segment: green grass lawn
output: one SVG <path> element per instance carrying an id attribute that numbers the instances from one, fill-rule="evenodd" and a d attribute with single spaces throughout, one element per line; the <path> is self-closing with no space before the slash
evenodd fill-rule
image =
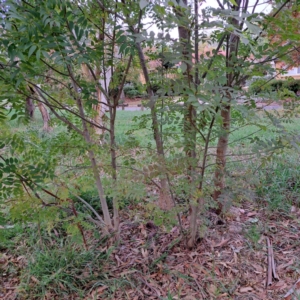
<path id="1" fill-rule="evenodd" d="M 126 133 L 131 130 L 134 130 L 133 135 L 135 138 L 145 145 L 149 141 L 153 140 L 153 135 L 151 129 L 151 125 L 149 121 L 149 129 L 136 129 L 138 128 L 137 124 L 138 123 L 133 120 L 135 117 L 140 117 L 146 114 L 149 114 L 149 111 L 118 111 L 117 113 L 116 124 L 116 141 L 118 144 L 122 144 L 127 140 L 128 136 Z"/>
<path id="2" fill-rule="evenodd" d="M 137 139 L 143 147 L 149 143 L 154 145 L 150 119 L 147 123 L 147 128 L 140 129 L 138 125 L 139 121 L 134 121 L 134 119 L 150 114 L 149 110 L 143 111 L 117 111 L 116 128 L 116 142 L 119 144 L 123 144 L 128 138 L 131 135 Z M 234 125 L 232 127 L 232 132 L 230 135 L 230 147 L 241 145 L 250 145 L 250 138 L 256 137 L 265 138 L 269 138 L 278 136 L 278 132 L 276 132 L 276 128 L 263 119 L 261 111 L 257 114 L 262 118 L 260 122 L 266 126 L 264 130 L 262 130 L 258 127 L 254 125 L 250 125 L 239 128 Z M 31 130 L 42 130 L 43 122 L 40 112 L 36 109 L 34 121 L 25 125 L 21 124 L 17 118 L 13 120 L 5 123 L 5 127 L 15 130 L 25 130 L 29 128 Z M 288 132 L 297 131 L 300 126 L 300 118 L 293 118 L 290 123 L 282 123 Z M 66 130 L 65 126 L 56 124 L 50 136 L 59 132 Z M 181 131 L 178 124 L 175 128 L 177 128 L 177 132 Z M 216 146 L 216 142 L 213 142 L 212 146 Z M 0 128 L 4 128 L 4 126 L 0 124 Z M 9 115 L 13 115 L 12 111 Z M 164 124 L 164 128 L 168 127 Z"/>
<path id="3" fill-rule="evenodd" d="M 251 150 L 253 143 L 250 142 L 256 137 L 265 140 L 275 139 L 281 135 L 280 131 L 281 129 L 270 124 L 270 121 L 259 112 L 260 119 L 259 124 L 266 126 L 262 128 L 255 125 L 250 125 L 239 127 L 237 125 L 233 124 L 231 133 L 229 139 L 229 149 L 238 149 L 244 152 Z M 116 137 L 117 143 L 122 144 L 126 139 L 126 133 L 130 130 L 137 127 L 137 123 L 133 120 L 135 116 L 139 117 L 146 114 L 149 114 L 149 111 L 119 111 L 117 116 L 116 129 Z M 148 145 L 149 141 L 151 145 L 154 146 L 153 134 L 151 128 L 151 122 L 149 120 L 147 129 L 138 129 L 133 132 L 134 137 L 139 140 L 142 146 Z M 281 123 L 288 134 L 290 134 L 290 139 L 293 139 L 293 135 L 297 134 L 298 130 L 300 127 L 300 118 L 292 118 L 289 123 Z M 210 147 L 215 147 L 218 140 L 213 140 Z M 180 132 L 181 130 L 177 124 L 176 128 L 176 132 Z M 168 135 L 169 142 L 173 138 Z M 203 142 L 199 135 L 199 142 Z M 168 127 L 165 124 L 163 128 Z"/>

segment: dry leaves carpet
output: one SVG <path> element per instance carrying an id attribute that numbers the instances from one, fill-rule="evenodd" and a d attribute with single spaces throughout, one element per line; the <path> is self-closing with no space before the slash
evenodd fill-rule
<path id="1" fill-rule="evenodd" d="M 183 299 L 187 300 L 230 299 L 240 300 L 245 299 L 259 300 L 270 299 L 298 299 L 296 295 L 300 269 L 300 212 L 298 208 L 292 207 L 291 213 L 285 216 L 279 213 L 270 213 L 251 204 L 245 203 L 238 208 L 233 206 L 222 222 L 218 221 L 218 217 L 211 213 L 209 218 L 212 224 L 206 231 L 205 238 L 199 239 L 198 243 L 192 251 L 186 249 L 178 227 L 174 227 L 168 232 L 150 222 L 134 222 L 124 212 L 121 227 L 121 241 L 111 254 L 111 259 L 104 268 L 108 279 L 88 290 L 85 299 L 128 299 L 132 300 L 153 299 Z M 0 292 L 3 300 L 17 299 L 18 276 L 7 276 L 3 273 L 1 279 Z M 272 279 L 266 287 L 268 269 L 268 253 L 266 237 L 272 242 L 276 271 L 279 279 Z M 8 263 L 13 264 L 21 270 L 24 265 L 24 257 L 13 257 L 6 253 L 1 257 L 0 266 L 2 273 Z M 187 219 L 182 217 L 183 226 L 187 228 Z M 62 299 L 57 295 L 53 295 L 48 299 Z M 70 295 L 70 299 L 77 299 L 75 295 Z M 108 248 L 98 248 L 103 252 Z M 290 290 L 296 282 L 294 290 Z"/>

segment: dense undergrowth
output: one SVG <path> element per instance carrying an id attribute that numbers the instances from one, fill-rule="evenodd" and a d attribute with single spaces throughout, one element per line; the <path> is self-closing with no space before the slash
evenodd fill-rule
<path id="1" fill-rule="evenodd" d="M 123 236 L 119 243 L 114 243 L 113 238 L 103 237 L 100 232 L 100 226 L 90 209 L 73 194 L 74 191 L 100 214 L 99 197 L 92 183 L 85 183 L 90 178 L 83 173 L 78 173 L 71 181 L 78 180 L 76 187 L 69 196 L 77 213 L 75 217 L 69 206 L 59 200 L 56 207 L 48 214 L 39 213 L 40 205 L 36 206 L 35 213 L 26 211 L 27 206 L 18 206 L 18 211 L 11 210 L 3 203 L 1 207 L 0 220 L 0 246 L 1 250 L 0 267 L 4 286 L 15 285 L 14 295 L 18 295 L 19 299 L 93 299 L 96 289 L 104 298 L 97 299 L 114 299 L 119 292 L 134 287 L 138 289 L 148 284 L 141 279 L 124 275 L 118 276 L 110 270 L 123 263 L 118 253 L 125 245 L 137 243 L 138 239 L 126 240 L 128 236 Z M 250 135 L 249 139 L 232 144 L 230 150 L 240 154 L 241 160 L 235 160 L 228 164 L 228 190 L 224 194 L 224 214 L 222 219 L 215 219 L 209 214 L 205 214 L 200 230 L 206 238 L 213 234 L 212 229 L 217 224 L 222 225 L 225 221 L 229 224 L 232 217 L 232 207 L 242 209 L 249 206 L 263 212 L 263 216 L 268 221 L 274 214 L 289 217 L 291 211 L 298 210 L 300 198 L 299 153 L 291 150 L 262 158 L 247 157 L 247 153 L 253 146 L 252 133 L 256 128 L 252 126 L 235 131 L 232 136 L 232 141 L 239 141 L 240 137 Z M 176 244 L 181 239 L 171 239 L 168 234 L 177 228 L 176 211 L 171 213 L 162 213 L 154 205 L 155 194 L 150 190 L 147 181 L 142 185 L 137 185 L 129 191 L 125 191 L 128 187 L 126 182 L 119 188 L 116 194 L 120 195 L 120 189 L 124 189 L 123 196 L 119 198 L 119 206 L 124 217 L 122 226 L 132 226 L 148 233 L 147 238 L 141 242 L 143 256 L 145 260 L 153 250 L 154 258 L 146 268 L 146 274 L 151 276 L 164 266 L 162 272 L 168 274 L 168 256 L 177 251 Z M 252 250 L 260 248 L 259 241 L 265 230 L 258 215 L 243 230 L 243 236 Z M 41 133 L 37 126 L 33 126 L 25 130 L 31 139 L 47 144 L 50 148 L 56 145 L 55 139 L 64 131 L 58 127 L 48 136 Z M 120 115 L 117 138 L 121 147 L 127 144 L 126 130 L 132 129 L 131 123 L 132 113 L 125 112 Z M 180 178 L 174 187 L 176 201 L 181 213 L 183 225 L 186 220 L 184 209 L 188 209 L 185 193 L 180 187 Z M 167 235 L 166 246 L 159 255 L 151 248 L 152 238 L 159 239 Z M 190 275 L 183 274 L 174 276 L 188 286 L 192 284 Z M 168 296 L 157 299 L 178 299 L 173 288 L 166 292 Z M 208 198 L 204 208 L 208 211 L 214 208 Z M 107 198 L 109 206 L 115 191 L 114 186 Z M 50 203 L 51 197 L 41 191 L 44 201 Z M 67 191 L 58 189 L 55 194 L 61 197 Z M 136 138 L 142 143 L 143 135 L 136 131 Z M 229 289 L 224 287 L 218 292 L 213 292 L 221 295 Z M 20 130 L 16 122 L 11 127 L 12 131 Z M 291 131 L 298 126 L 298 119 L 295 124 L 289 124 Z M 82 165 L 75 159 L 75 166 L 84 166 L 85 161 L 80 161 Z M 62 166 L 57 170 L 62 174 L 68 169 Z M 205 292 L 209 294 L 212 287 L 207 286 Z M 278 131 L 271 132 L 275 139 L 278 135 Z M 61 161 L 67 161 L 63 156 L 60 151 Z M 148 186 L 148 192 L 140 191 Z M 125 273 L 136 269 L 130 267 Z M 211 179 L 208 175 L 206 179 L 209 183 Z M 36 124 L 40 124 L 39 117 Z M 128 180 L 133 180 L 129 175 Z M 82 174 L 83 178 L 78 178 Z"/>

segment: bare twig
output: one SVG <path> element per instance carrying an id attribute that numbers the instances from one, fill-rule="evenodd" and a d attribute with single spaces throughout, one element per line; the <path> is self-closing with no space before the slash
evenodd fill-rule
<path id="1" fill-rule="evenodd" d="M 69 192 L 73 195 L 87 207 L 94 213 L 97 218 L 101 223 L 101 224 L 105 224 L 102 218 L 91 205 L 82 198 L 79 196 L 73 193 L 69 190 Z"/>
<path id="2" fill-rule="evenodd" d="M 270 286 L 271 284 L 272 286 L 272 267 L 271 250 L 271 245 L 270 240 L 267 236 L 266 238 L 267 243 L 268 257 L 268 271 L 267 276 L 266 287 Z"/>
<path id="3" fill-rule="evenodd" d="M 272 243 L 271 245 L 271 256 L 272 268 L 273 278 L 277 280 L 279 280 L 279 277 L 276 272 L 275 262 L 274 257 L 274 253 Z"/>
<path id="4" fill-rule="evenodd" d="M 275 268 L 275 264 L 273 248 L 272 244 L 269 238 L 270 237 L 266 237 L 267 246 L 268 250 L 268 270 L 266 286 L 268 289 L 268 286 L 272 285 L 272 281 L 273 277 L 274 279 L 279 280 L 279 278 L 276 272 Z"/>
<path id="5" fill-rule="evenodd" d="M 297 296 L 297 299 L 300 295 L 300 279 L 299 279 L 288 292 L 284 295 L 283 300 L 289 300 L 296 299 Z M 292 297 L 295 296 L 294 298 Z"/>

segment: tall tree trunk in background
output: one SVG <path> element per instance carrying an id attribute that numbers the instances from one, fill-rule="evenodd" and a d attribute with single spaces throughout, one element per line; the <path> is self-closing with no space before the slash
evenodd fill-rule
<path id="1" fill-rule="evenodd" d="M 105 110 L 104 105 L 105 104 L 101 103 L 102 99 L 102 93 L 99 87 L 96 87 L 97 94 L 97 98 L 98 104 L 94 104 L 92 105 L 93 109 L 96 113 L 96 114 L 93 120 L 96 124 L 100 126 L 104 126 L 104 118 Z M 104 130 L 100 128 L 96 127 L 95 128 L 95 133 L 101 135 L 103 135 L 104 134 Z"/>
<path id="2" fill-rule="evenodd" d="M 214 200 L 218 203 L 218 207 L 217 212 L 219 215 L 223 209 L 222 199 L 221 201 L 220 197 L 225 187 L 225 180 L 226 158 L 227 150 L 228 148 L 229 134 L 231 122 L 231 106 L 232 96 L 230 91 L 228 90 L 225 96 L 227 99 L 221 104 L 221 113 L 222 123 L 216 151 L 216 166 L 214 178 L 215 188 L 213 195 Z M 226 83 L 228 89 L 233 86 L 234 76 L 234 60 L 237 55 L 238 48 L 239 44 L 239 37 L 232 33 L 227 35 L 226 59 L 227 79 L 227 85 Z M 233 6 L 233 10 L 238 11 L 240 10 L 241 0 L 237 0 L 237 6 Z M 231 22 L 232 26 L 238 27 L 239 21 L 233 18 L 232 17 Z M 229 67 L 232 70 L 228 71 Z"/>
<path id="3" fill-rule="evenodd" d="M 146 83 L 148 96 L 150 100 L 150 105 L 152 121 L 152 124 L 157 153 L 159 162 L 165 168 L 165 161 L 163 144 L 162 137 L 162 132 L 160 132 L 159 125 L 155 108 L 155 100 L 153 100 L 154 93 L 151 87 L 149 75 L 144 54 L 140 43 L 137 42 L 136 45 L 140 62 Z M 170 192 L 170 188 L 168 182 L 167 174 L 163 170 L 160 180 L 160 186 L 159 203 L 158 201 L 159 207 L 163 210 L 170 210 L 174 205 Z"/>
<path id="4" fill-rule="evenodd" d="M 109 94 L 109 86 L 111 79 L 112 72 L 109 66 L 107 70 L 104 66 L 97 65 L 94 72 L 96 78 L 93 78 L 91 71 L 86 64 L 81 64 L 81 68 L 84 75 L 90 82 L 97 80 L 100 85 L 107 95 Z M 98 103 L 91 106 L 95 112 L 95 116 L 93 119 L 94 123 L 101 127 L 104 127 L 104 121 L 105 113 L 107 108 L 108 100 L 99 87 L 96 82 L 96 98 Z M 102 28 L 103 32 L 98 32 L 97 40 L 99 43 L 103 43 L 103 47 L 105 47 L 104 42 L 105 37 L 103 33 L 105 28 L 106 21 L 105 17 L 101 19 L 102 23 Z M 104 129 L 94 126 L 95 133 L 99 135 L 104 135 Z"/>
<path id="5" fill-rule="evenodd" d="M 37 96 L 39 100 L 38 103 L 38 107 L 41 113 L 44 125 L 43 126 L 43 130 L 46 132 L 50 132 L 52 129 L 49 124 L 50 120 L 50 116 L 48 111 L 46 108 L 46 107 L 43 102 L 43 98 L 41 96 L 41 90 L 38 88 L 34 88 L 34 91 Z"/>
<path id="6" fill-rule="evenodd" d="M 95 96 L 97 100 L 98 103 L 92 105 L 93 110 L 95 111 L 95 115 L 93 119 L 93 122 L 100 126 L 104 127 L 104 120 L 105 108 L 107 101 L 105 97 L 98 86 L 96 86 L 96 92 Z M 95 80 L 86 64 L 81 64 L 81 68 L 82 72 L 86 79 L 90 82 L 94 82 Z M 99 80 L 100 83 L 103 88 L 104 86 L 102 80 L 100 80 L 101 71 L 100 67 L 98 65 L 95 71 L 96 80 Z M 104 133 L 103 129 L 96 126 L 94 126 L 95 133 L 100 135 Z"/>
<path id="7" fill-rule="evenodd" d="M 47 110 L 45 105 L 39 101 L 38 102 L 38 107 L 41 113 L 43 120 L 44 125 L 43 126 L 43 130 L 46 132 L 50 132 L 52 129 L 49 124 L 50 120 L 50 116 L 48 110 Z"/>
<path id="8" fill-rule="evenodd" d="M 119 103 L 124 103 L 125 97 L 124 89 L 122 88 L 120 96 Z"/>
<path id="9" fill-rule="evenodd" d="M 99 91 L 100 93 L 100 99 L 98 99 L 99 103 L 97 107 L 99 119 L 98 121 L 103 125 L 103 121 L 106 110 L 108 107 L 108 100 L 104 94 Z M 109 95 L 109 86 L 111 81 L 112 73 L 112 67 L 108 67 L 108 69 L 104 69 L 103 72 L 103 77 L 99 80 L 101 87 L 105 90 L 107 95 Z"/>
<path id="10" fill-rule="evenodd" d="M 30 93 L 28 97 L 26 98 L 25 107 L 25 111 L 26 117 L 28 117 L 32 122 L 34 119 L 34 115 L 35 107 L 34 100 L 32 98 L 35 93 L 35 91 L 32 87 L 28 86 L 27 88 L 29 93 Z"/>
<path id="11" fill-rule="evenodd" d="M 33 99 L 31 97 L 27 97 L 26 99 L 25 110 L 26 115 L 32 122 L 34 119 L 34 115 L 35 107 Z"/>
<path id="12" fill-rule="evenodd" d="M 220 197 L 225 186 L 225 177 L 226 157 L 228 145 L 230 125 L 231 119 L 231 108 L 230 103 L 229 105 L 223 106 L 221 112 L 222 123 L 221 132 L 218 140 L 216 152 L 216 166 L 214 182 L 215 184 L 215 188 L 213 196 L 214 200 L 218 203 L 217 213 L 219 214 L 222 212 L 223 206 L 222 201 Z M 231 100 L 229 97 L 229 102 Z"/>

